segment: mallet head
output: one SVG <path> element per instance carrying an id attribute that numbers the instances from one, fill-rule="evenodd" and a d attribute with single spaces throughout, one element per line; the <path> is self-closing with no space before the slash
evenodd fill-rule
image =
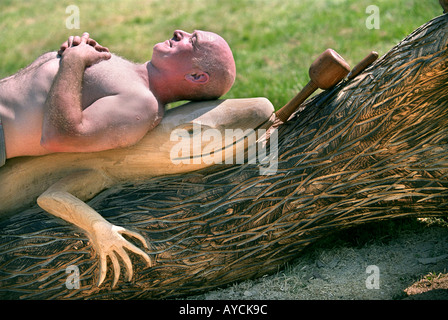
<path id="1" fill-rule="evenodd" d="M 310 78 L 318 88 L 325 90 L 330 88 L 334 86 L 346 76 L 350 71 L 350 66 L 338 53 L 331 49 L 327 49 L 314 61 L 310 67 L 309 72 L 309 76 Z"/>

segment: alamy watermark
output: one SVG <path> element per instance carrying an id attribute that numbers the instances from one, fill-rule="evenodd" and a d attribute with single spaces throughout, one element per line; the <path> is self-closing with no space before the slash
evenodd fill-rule
<path id="1" fill-rule="evenodd" d="M 380 10 L 378 6 L 374 5 L 369 5 L 366 9 L 365 13 L 370 15 L 366 18 L 365 24 L 366 28 L 370 30 L 373 29 L 380 29 Z"/>
<path id="2" fill-rule="evenodd" d="M 224 129 L 224 135 L 220 130 L 210 128 L 204 129 L 200 123 L 194 123 L 191 129 L 176 129 L 171 132 L 170 141 L 177 142 L 170 150 L 170 159 L 172 163 L 176 165 L 185 164 L 199 164 L 203 163 L 208 164 L 242 164 L 246 163 L 259 165 L 259 171 L 261 175 L 268 175 L 275 174 L 277 170 L 278 156 L 278 134 L 277 130 L 269 131 L 269 139 L 259 139 L 259 137 L 265 137 L 268 132 L 265 128 L 256 130 L 252 129 Z"/>
<path id="3" fill-rule="evenodd" d="M 74 5 L 70 5 L 66 7 L 66 13 L 70 15 L 66 18 L 65 23 L 67 29 L 80 29 L 80 11 L 78 6 Z"/>
<path id="4" fill-rule="evenodd" d="M 368 265 L 366 269 L 366 273 L 370 275 L 366 278 L 365 284 L 367 289 L 379 289 L 380 287 L 380 270 L 378 266 L 374 265 Z"/>
<path id="5" fill-rule="evenodd" d="M 66 288 L 70 290 L 73 289 L 79 289 L 80 287 L 80 273 L 79 268 L 75 265 L 70 265 L 65 269 L 66 274 L 68 274 L 67 278 L 65 282 Z"/>

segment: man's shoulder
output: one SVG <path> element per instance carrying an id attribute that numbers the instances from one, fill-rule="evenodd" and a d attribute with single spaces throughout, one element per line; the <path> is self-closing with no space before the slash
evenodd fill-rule
<path id="1" fill-rule="evenodd" d="M 130 89 L 122 94 L 123 101 L 126 103 L 126 109 L 137 113 L 144 117 L 142 120 L 146 118 L 152 121 L 151 119 L 159 114 L 164 107 L 156 98 L 152 92 L 147 87 L 143 86 L 137 86 Z"/>
<path id="2" fill-rule="evenodd" d="M 129 99 L 129 102 L 134 101 L 139 104 L 149 106 L 158 105 L 159 103 L 155 96 L 154 95 L 149 89 L 149 88 L 143 85 L 136 85 L 122 93 Z"/>

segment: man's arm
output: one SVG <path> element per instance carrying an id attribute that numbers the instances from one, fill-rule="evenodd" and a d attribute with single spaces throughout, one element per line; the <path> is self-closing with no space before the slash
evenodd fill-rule
<path id="1" fill-rule="evenodd" d="M 105 97 L 96 101 L 86 109 L 82 109 L 82 83 L 85 69 L 93 64 L 110 59 L 111 55 L 108 50 L 94 42 L 86 32 L 81 38 L 77 37 L 72 38 L 60 48 L 62 55 L 59 69 L 48 95 L 45 107 L 41 145 L 50 151 L 57 152 L 90 152 L 126 146 L 137 142 L 149 129 L 147 120 L 152 116 L 145 106 L 148 102 L 143 99 L 129 93 Z M 133 114 L 133 110 L 141 114 Z"/>

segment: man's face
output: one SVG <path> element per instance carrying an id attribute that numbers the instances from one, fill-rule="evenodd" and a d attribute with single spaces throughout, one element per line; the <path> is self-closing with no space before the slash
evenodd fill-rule
<path id="1" fill-rule="evenodd" d="M 163 42 L 156 44 L 153 49 L 153 54 L 151 63 L 159 69 L 174 72 L 187 72 L 194 68 L 192 61 L 194 57 L 198 57 L 202 54 L 206 54 L 209 49 L 218 50 L 220 43 L 220 38 L 216 35 L 214 33 L 196 30 L 191 34 L 181 30 L 176 30 L 174 33 L 172 38 Z"/>

